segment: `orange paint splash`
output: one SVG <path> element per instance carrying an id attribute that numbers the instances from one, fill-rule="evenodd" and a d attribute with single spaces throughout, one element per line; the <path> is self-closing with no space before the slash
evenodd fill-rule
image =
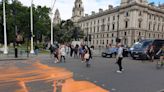
<path id="1" fill-rule="evenodd" d="M 8 64 L 10 65 L 5 66 L 0 69 L 2 75 L 0 75 L 0 92 L 9 92 L 7 91 L 8 89 L 5 87 L 11 86 L 16 86 L 13 92 L 29 92 L 33 89 L 28 89 L 31 87 L 28 87 L 27 83 L 31 83 L 36 82 L 43 81 L 46 83 L 53 83 L 53 87 L 52 92 L 56 92 L 59 88 L 60 85 L 62 92 L 109 92 L 89 82 L 85 81 L 75 81 L 72 79 L 73 75 L 73 73 L 63 68 L 55 67 L 50 67 L 46 65 L 40 63 L 40 61 L 36 61 L 35 63 L 33 62 L 24 62 L 24 65 L 27 65 L 22 68 L 18 66 L 14 63 Z M 47 92 L 45 91 L 41 90 L 43 91 L 42 92 Z M 38 91 L 40 92 L 42 91 Z"/>

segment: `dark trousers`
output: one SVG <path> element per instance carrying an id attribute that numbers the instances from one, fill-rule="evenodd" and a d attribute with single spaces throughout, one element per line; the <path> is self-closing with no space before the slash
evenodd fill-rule
<path id="1" fill-rule="evenodd" d="M 61 60 L 60 61 L 62 62 L 64 58 L 64 63 L 65 61 L 65 56 L 61 55 Z"/>
<path id="2" fill-rule="evenodd" d="M 122 67 L 122 59 L 124 58 L 119 57 L 117 63 L 119 67 L 119 69 L 121 72 L 123 68 Z"/>
<path id="3" fill-rule="evenodd" d="M 86 67 L 90 67 L 90 59 L 86 59 Z"/>

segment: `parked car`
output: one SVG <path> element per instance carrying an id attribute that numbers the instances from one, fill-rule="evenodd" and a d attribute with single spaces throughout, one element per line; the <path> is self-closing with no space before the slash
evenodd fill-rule
<path id="1" fill-rule="evenodd" d="M 156 54 L 164 43 L 164 39 L 147 39 L 145 40 L 140 41 L 136 44 L 134 44 L 133 49 L 131 52 L 131 55 L 133 59 L 138 59 L 136 58 L 143 59 L 149 59 L 147 54 L 147 50 L 150 45 L 152 45 L 156 48 L 154 49 Z M 158 56 L 155 56 L 155 58 L 158 58 Z"/>
<path id="2" fill-rule="evenodd" d="M 113 58 L 111 57 L 116 56 L 117 52 L 117 48 L 106 48 L 104 52 L 102 52 L 102 57 L 108 57 Z"/>

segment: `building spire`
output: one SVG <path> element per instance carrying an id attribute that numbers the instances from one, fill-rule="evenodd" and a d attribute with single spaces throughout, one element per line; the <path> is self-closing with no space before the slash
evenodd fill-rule
<path id="1" fill-rule="evenodd" d="M 82 0 L 76 0 L 74 4 L 74 7 L 72 11 L 72 20 L 73 22 L 77 22 L 80 18 L 84 16 L 84 9 Z"/>
<path id="2" fill-rule="evenodd" d="M 58 9 L 56 9 L 54 17 L 54 25 L 59 24 L 61 21 L 60 13 Z"/>

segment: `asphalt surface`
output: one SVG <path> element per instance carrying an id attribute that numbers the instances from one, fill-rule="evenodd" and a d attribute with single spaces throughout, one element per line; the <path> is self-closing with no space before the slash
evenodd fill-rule
<path id="1" fill-rule="evenodd" d="M 0 65 L 4 67 L 4 64 L 7 70 L 8 68 L 6 67 L 10 67 L 13 63 L 23 69 L 23 68 L 29 64 L 28 62 L 34 62 L 39 59 L 41 63 L 54 67 L 56 66 L 65 68 L 74 73 L 74 79 L 79 80 L 86 80 L 96 84 L 108 90 L 110 90 L 110 92 L 158 92 L 163 89 L 164 89 L 164 68 L 159 70 L 157 70 L 155 66 L 155 62 L 144 61 L 138 60 L 133 60 L 130 58 L 124 58 L 123 61 L 123 68 L 126 70 L 121 74 L 116 73 L 116 70 L 118 70 L 118 66 L 115 63 L 115 58 L 103 58 L 99 56 L 94 57 L 92 60 L 91 66 L 90 68 L 86 68 L 85 63 L 82 63 L 80 59 L 69 57 L 66 58 L 66 63 L 59 63 L 55 64 L 53 59 L 52 57 L 51 59 L 49 55 L 41 55 L 36 58 L 30 58 L 30 60 L 20 60 L 4 61 L 0 61 Z M 45 82 L 42 83 L 38 82 L 33 82 L 26 85 L 32 89 L 41 90 L 38 92 L 51 92 L 53 87 L 52 88 L 52 83 L 44 84 Z M 12 86 L 12 89 L 11 88 L 6 86 L 7 89 L 11 89 L 11 91 L 9 90 L 8 92 L 12 92 L 12 90 L 13 89 L 18 87 L 16 86 Z M 0 88 L 0 92 L 2 92 L 3 88 Z M 34 91 L 37 92 L 39 91 Z"/>
<path id="2" fill-rule="evenodd" d="M 74 78 L 77 80 L 87 80 L 100 86 L 108 90 L 110 90 L 110 92 L 158 92 L 163 89 L 164 89 L 164 68 L 159 70 L 156 69 L 155 64 L 157 63 L 153 62 L 137 60 L 132 60 L 130 57 L 126 58 L 123 59 L 123 68 L 126 70 L 121 74 L 116 73 L 116 70 L 118 70 L 118 66 L 115 63 L 115 58 L 103 58 L 99 56 L 95 57 L 92 59 L 92 63 L 90 68 L 86 68 L 85 65 L 85 63 L 82 63 L 80 59 L 76 59 L 69 57 L 66 58 L 66 63 L 59 63 L 55 64 L 53 58 L 49 58 L 49 56 L 42 56 L 40 59 L 43 64 L 46 64 L 50 66 L 56 66 L 63 67 L 73 72 L 74 74 Z"/>

